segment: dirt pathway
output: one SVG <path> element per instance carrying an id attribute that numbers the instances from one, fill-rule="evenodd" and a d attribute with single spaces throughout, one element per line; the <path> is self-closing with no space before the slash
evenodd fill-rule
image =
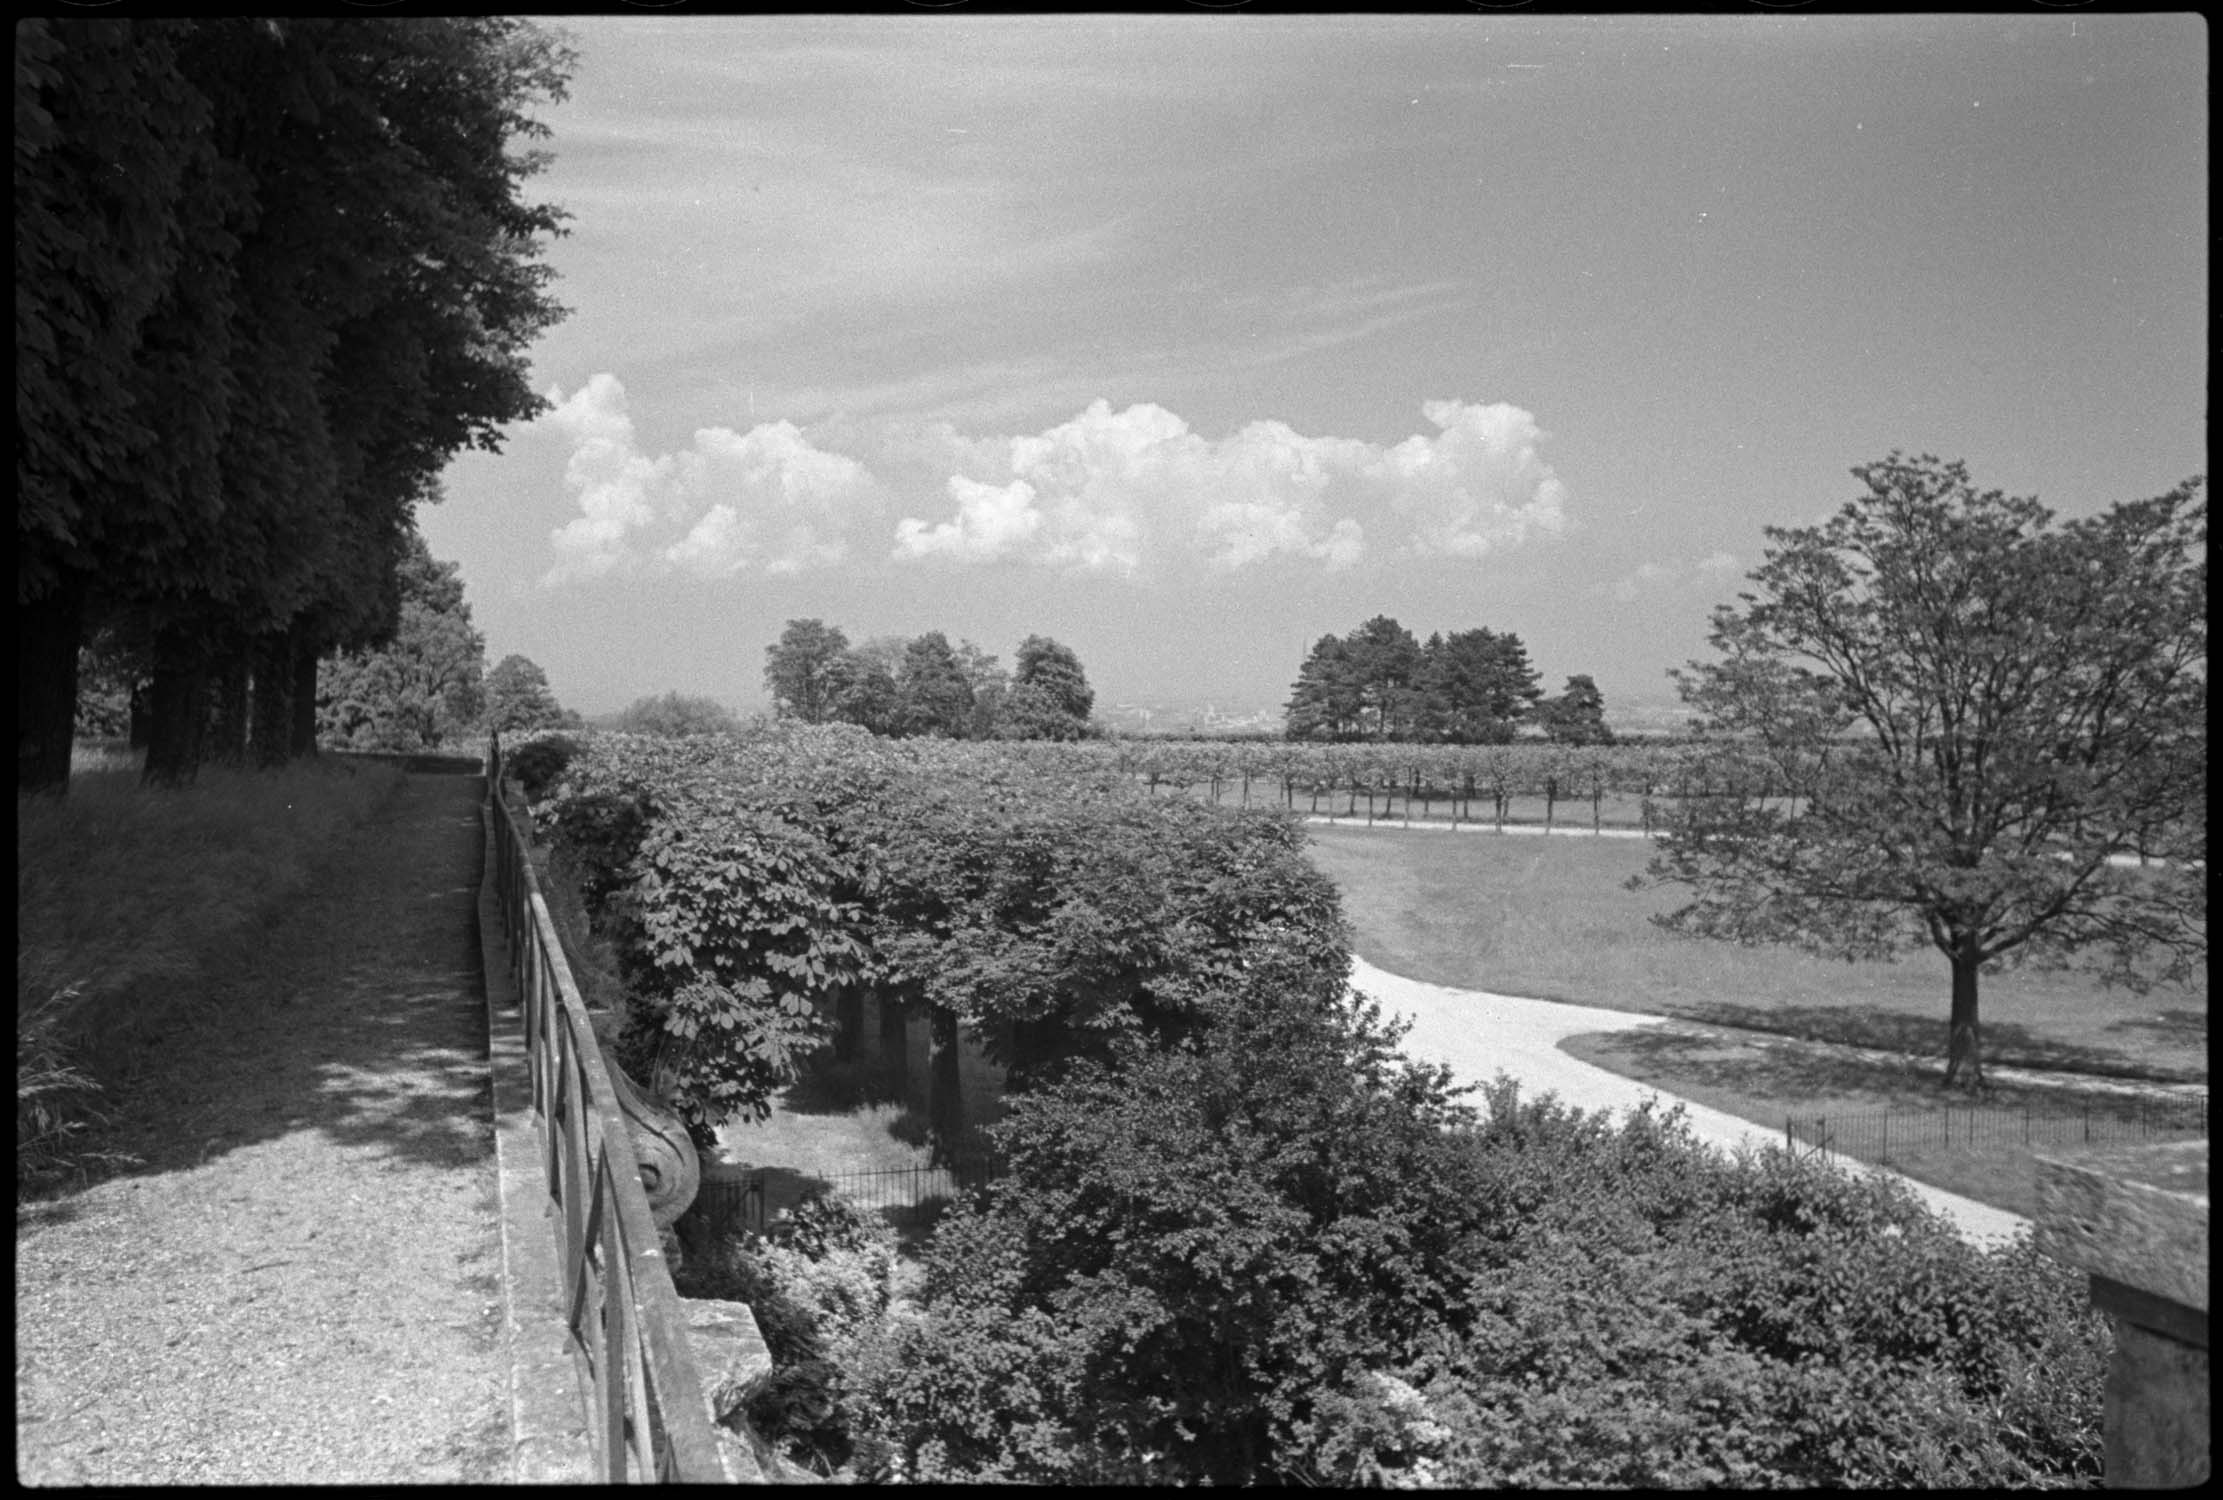
<path id="1" fill-rule="evenodd" d="M 380 814 L 330 858 L 308 891 L 240 953 L 199 1020 L 169 1038 L 161 1078 L 144 1081 L 127 1101 L 137 1126 L 109 1143 L 144 1159 L 126 1174 L 17 1213 L 17 1478 L 33 1484 L 490 1482 L 505 1477 L 509 1435 L 485 1025 L 474 914 L 482 849 L 476 776 L 411 775 Z"/>

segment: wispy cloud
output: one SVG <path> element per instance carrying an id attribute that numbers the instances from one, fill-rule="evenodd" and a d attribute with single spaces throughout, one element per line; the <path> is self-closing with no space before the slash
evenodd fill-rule
<path id="1" fill-rule="evenodd" d="M 603 372 L 570 396 L 551 391 L 554 410 L 535 425 L 572 445 L 564 477 L 579 513 L 553 533 L 549 584 L 660 570 L 716 577 L 837 567 L 1005 565 L 1120 577 L 1165 573 L 1232 573 L 1276 560 L 1340 571 L 1370 559 L 1482 558 L 1565 529 L 1565 488 L 1540 453 L 1546 437 L 1526 410 L 1506 403 L 1424 402 L 1432 430 L 1389 444 L 1299 432 L 1284 422 L 1259 419 L 1216 441 L 1194 432 L 1174 411 L 1146 402 L 1117 410 L 1100 398 L 1071 418 L 1030 434 L 971 435 L 948 423 L 846 417 L 803 429 L 784 419 L 747 428 L 704 427 L 677 453 L 642 453 L 620 380 Z"/>
<path id="2" fill-rule="evenodd" d="M 1694 583 L 1715 585 L 1739 572 L 1743 565 L 1732 552 L 1717 550 L 1694 561 L 1648 561 L 1615 581 L 1610 587 L 1611 596 L 1623 603 L 1633 602 L 1642 596 Z"/>

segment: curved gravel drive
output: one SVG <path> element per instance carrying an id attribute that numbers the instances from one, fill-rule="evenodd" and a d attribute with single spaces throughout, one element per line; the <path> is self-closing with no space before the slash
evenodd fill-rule
<path id="1" fill-rule="evenodd" d="M 126 1101 L 139 1129 L 113 1145 L 144 1157 L 144 1166 L 45 1204 L 18 1207 L 16 1276 L 18 1482 L 79 1485 L 495 1482 L 506 1477 L 510 1441 L 484 1006 L 474 919 L 482 846 L 479 777 L 413 774 L 271 925 L 247 938 L 203 1016 L 168 1039 L 161 1073 Z"/>
<path id="2" fill-rule="evenodd" d="M 1649 1098 L 1664 1106 L 1681 1103 L 1695 1137 L 1725 1150 L 1781 1144 L 1782 1135 L 1720 1111 L 1685 1101 L 1568 1055 L 1557 1045 L 1568 1036 L 1639 1029 L 1663 1023 L 1665 1018 L 1442 986 L 1392 975 L 1354 956 L 1351 986 L 1412 1023 L 1403 1048 L 1414 1060 L 1445 1064 L 1462 1083 L 1486 1083 L 1500 1071 L 1519 1081 L 1525 1093 L 1554 1092 L 1570 1106 L 1627 1111 Z M 1848 1168 L 1895 1177 L 1956 1224 L 1967 1238 L 1982 1243 L 2004 1242 L 2029 1223 L 2020 1216 L 1876 1168 L 1839 1158 Z"/>

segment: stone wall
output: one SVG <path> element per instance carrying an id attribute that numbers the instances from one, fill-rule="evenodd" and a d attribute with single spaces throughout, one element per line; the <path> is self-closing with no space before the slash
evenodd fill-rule
<path id="1" fill-rule="evenodd" d="M 2116 1338 L 2105 1396 L 2105 1483 L 2112 1488 L 2190 1487 L 2206 1483 L 2210 1471 L 2208 1143 L 2203 1141 L 2103 1149 L 2038 1159 L 2037 1248 L 2090 1274 L 2092 1303 L 2111 1318 Z"/>

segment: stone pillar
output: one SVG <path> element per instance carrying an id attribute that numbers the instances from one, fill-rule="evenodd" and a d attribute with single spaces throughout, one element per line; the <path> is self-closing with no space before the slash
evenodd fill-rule
<path id="1" fill-rule="evenodd" d="M 2208 1229 L 2208 1142 L 2203 1141 L 2109 1148 L 2038 1158 L 2036 1244 L 2039 1251 L 2090 1273 L 2092 1305 L 2110 1316 L 2116 1340 L 2105 1395 L 2105 1485 L 2115 1489 L 2201 1486 L 2209 1478 Z"/>

